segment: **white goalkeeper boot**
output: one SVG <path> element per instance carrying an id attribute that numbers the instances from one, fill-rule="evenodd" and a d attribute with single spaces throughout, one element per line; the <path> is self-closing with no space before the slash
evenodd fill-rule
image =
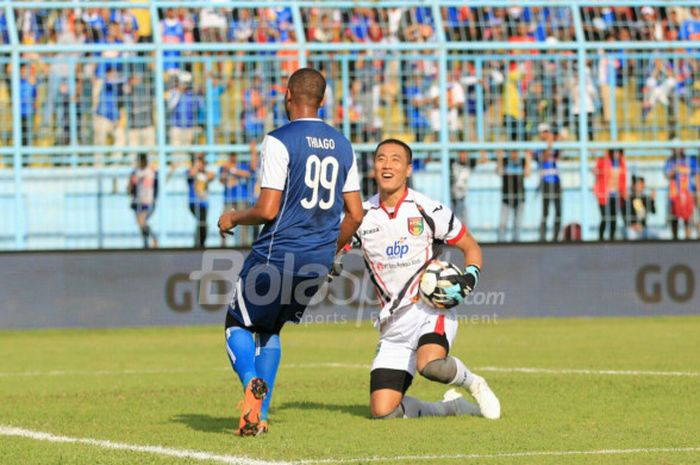
<path id="1" fill-rule="evenodd" d="M 454 412 L 455 416 L 468 415 L 477 416 L 482 414 L 479 407 L 475 404 L 466 400 L 463 395 L 453 388 L 445 392 L 442 403 L 448 405 L 449 412 Z"/>
<path id="2" fill-rule="evenodd" d="M 481 413 L 485 418 L 494 420 L 500 418 L 501 411 L 500 402 L 488 385 L 486 381 L 483 377 L 473 374 L 474 380 L 468 387 L 469 391 L 476 401 L 481 411 Z"/>

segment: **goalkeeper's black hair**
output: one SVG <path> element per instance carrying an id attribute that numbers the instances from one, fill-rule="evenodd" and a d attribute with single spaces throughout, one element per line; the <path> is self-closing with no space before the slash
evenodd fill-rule
<path id="1" fill-rule="evenodd" d="M 380 147 L 387 144 L 395 144 L 400 146 L 404 149 L 408 156 L 409 165 L 412 162 L 413 156 L 411 147 L 401 140 L 394 138 L 389 138 L 381 141 L 376 147 L 374 151 L 373 156 L 375 157 Z"/>

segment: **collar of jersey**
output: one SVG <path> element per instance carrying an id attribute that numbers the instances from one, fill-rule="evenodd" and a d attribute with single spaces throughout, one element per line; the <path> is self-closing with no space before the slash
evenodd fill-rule
<path id="1" fill-rule="evenodd" d="M 399 209 L 401 205 L 407 197 L 409 193 L 408 187 L 406 187 L 404 192 L 402 196 L 397 203 L 392 213 L 389 212 L 384 205 L 380 197 L 378 199 L 380 208 L 386 212 L 389 217 L 389 219 L 393 219 L 397 216 Z"/>
<path id="2" fill-rule="evenodd" d="M 318 118 L 298 118 L 294 120 L 291 122 L 304 121 L 322 121 L 322 119 Z"/>

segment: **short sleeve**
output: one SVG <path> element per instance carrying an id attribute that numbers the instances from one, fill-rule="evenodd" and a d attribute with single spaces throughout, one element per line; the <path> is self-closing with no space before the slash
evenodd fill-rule
<path id="1" fill-rule="evenodd" d="M 284 190 L 288 174 L 289 156 L 287 149 L 280 140 L 267 134 L 262 143 L 261 150 L 261 158 L 262 162 L 261 167 L 262 172 L 261 183 L 261 188 L 268 188 L 281 191 Z"/>
<path id="2" fill-rule="evenodd" d="M 442 204 L 436 202 L 431 207 L 431 211 L 426 211 L 427 215 L 433 218 L 435 225 L 435 238 L 443 241 L 450 245 L 457 243 L 466 233 L 466 228 L 463 224 L 454 214 L 449 208 Z"/>
<path id="3" fill-rule="evenodd" d="M 350 169 L 348 172 L 345 183 L 343 187 L 343 193 L 359 191 L 360 189 L 356 158 L 353 152 L 353 161 Z"/>

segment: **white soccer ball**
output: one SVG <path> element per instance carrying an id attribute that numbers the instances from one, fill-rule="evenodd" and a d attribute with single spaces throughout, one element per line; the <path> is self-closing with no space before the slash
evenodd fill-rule
<path id="1" fill-rule="evenodd" d="M 445 278 L 450 276 L 461 275 L 462 271 L 456 266 L 450 263 L 441 261 L 436 259 L 429 264 L 424 271 L 420 279 L 419 288 L 419 292 L 420 296 L 424 302 L 434 308 L 441 309 L 446 309 L 454 307 L 460 303 L 446 296 L 444 289 L 452 286 L 453 284 Z"/>

